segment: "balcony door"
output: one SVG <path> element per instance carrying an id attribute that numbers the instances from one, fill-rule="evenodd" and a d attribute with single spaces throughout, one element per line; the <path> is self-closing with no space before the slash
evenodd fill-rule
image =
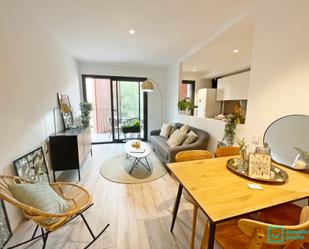
<path id="1" fill-rule="evenodd" d="M 93 111 L 91 119 L 91 136 L 93 144 L 100 143 L 104 143 L 123 142 L 129 139 L 138 139 L 147 140 L 147 93 L 141 92 L 141 84 L 146 78 L 115 77 L 103 76 L 83 75 L 83 95 L 85 100 L 93 105 Z"/>

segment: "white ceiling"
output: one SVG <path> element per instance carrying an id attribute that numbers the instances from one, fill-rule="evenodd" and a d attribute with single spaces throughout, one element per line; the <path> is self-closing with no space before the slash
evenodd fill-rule
<path id="1" fill-rule="evenodd" d="M 182 70 L 186 72 L 191 72 L 195 69 L 197 73 L 203 73 L 205 78 L 212 78 L 245 69 L 250 68 L 252 48 L 254 35 L 254 16 L 249 16 L 241 21 L 225 32 L 216 38 L 192 55 L 184 60 L 182 66 Z M 240 50 L 237 54 L 232 52 L 236 49 Z"/>
<path id="2" fill-rule="evenodd" d="M 80 0 L 16 0 L 20 5 L 40 22 L 62 46 L 68 50 L 77 60 L 97 62 L 123 62 L 153 64 L 163 65 L 170 64 L 201 43 L 222 26 L 254 4 L 255 0 L 198 0 L 192 1 L 182 0 Z M 128 34 L 130 29 L 136 29 L 135 35 Z"/>

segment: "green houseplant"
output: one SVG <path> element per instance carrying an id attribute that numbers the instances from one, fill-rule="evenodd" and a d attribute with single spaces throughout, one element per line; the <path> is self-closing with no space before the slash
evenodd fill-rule
<path id="1" fill-rule="evenodd" d="M 186 114 L 192 113 L 193 115 L 193 110 L 198 107 L 195 105 L 194 104 L 190 99 L 191 98 L 186 97 L 179 101 L 177 105 L 179 110 L 182 112 L 187 112 Z"/>
<path id="2" fill-rule="evenodd" d="M 139 120 L 134 118 L 135 119 L 129 120 L 126 122 L 125 122 L 121 128 L 124 134 L 125 133 L 139 133 L 141 129 L 141 125 Z"/>
<path id="3" fill-rule="evenodd" d="M 188 105 L 187 98 L 183 98 L 183 99 L 179 101 L 177 105 L 179 110 L 181 111 L 185 111 L 188 107 Z"/>
<path id="4" fill-rule="evenodd" d="M 236 120 L 236 115 L 234 114 L 229 114 L 228 116 L 227 114 L 226 122 L 224 130 L 224 135 L 222 141 L 220 142 L 220 146 L 232 146 L 234 143 L 235 138 Z"/>
<path id="5" fill-rule="evenodd" d="M 81 115 L 81 120 L 83 128 L 85 128 L 89 127 L 90 121 L 90 116 L 91 112 L 93 109 L 92 105 L 90 104 L 92 103 L 86 102 L 82 102 L 80 103 Z"/>

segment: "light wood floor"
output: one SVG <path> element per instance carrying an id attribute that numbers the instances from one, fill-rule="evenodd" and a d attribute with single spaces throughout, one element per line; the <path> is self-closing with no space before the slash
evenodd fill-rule
<path id="1" fill-rule="evenodd" d="M 110 159 L 111 157 L 124 153 L 123 144 L 110 144 L 106 145 L 93 145 L 93 157 L 88 159 L 83 166 L 81 174 L 82 178 L 81 184 L 87 188 L 92 194 L 95 205 L 84 213 L 95 233 L 109 222 L 110 226 L 104 234 L 95 242 L 91 248 L 96 249 L 189 249 L 191 228 L 192 210 L 192 205 L 183 199 L 180 207 L 173 234 L 170 234 L 171 214 L 177 191 L 178 184 L 167 174 L 158 180 L 142 184 L 119 184 L 108 181 L 100 175 L 99 170 L 104 160 Z M 51 233 L 48 239 L 47 248 L 54 249 L 76 249 L 83 248 L 91 239 L 90 235 L 81 219 L 77 218 L 61 229 Z M 34 223 L 30 221 L 25 221 L 14 231 L 14 235 L 9 244 L 11 245 L 31 237 L 34 229 Z M 200 212 L 198 216 L 198 220 L 196 242 L 196 248 L 199 248 L 206 217 Z M 78 175 L 73 171 L 61 175 L 62 180 L 71 181 L 76 181 Z M 38 241 L 19 248 L 41 248 L 42 244 L 42 239 Z"/>

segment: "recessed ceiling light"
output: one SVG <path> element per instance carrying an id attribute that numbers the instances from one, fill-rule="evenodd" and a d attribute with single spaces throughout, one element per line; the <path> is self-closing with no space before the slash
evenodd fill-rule
<path id="1" fill-rule="evenodd" d="M 198 71 L 196 69 L 192 69 L 193 73 L 194 72 Z"/>
<path id="2" fill-rule="evenodd" d="M 135 30 L 131 29 L 129 31 L 130 34 L 135 34 Z"/>
<path id="3" fill-rule="evenodd" d="M 233 50 L 233 53 L 238 53 L 239 51 L 240 50 L 237 49 Z"/>

